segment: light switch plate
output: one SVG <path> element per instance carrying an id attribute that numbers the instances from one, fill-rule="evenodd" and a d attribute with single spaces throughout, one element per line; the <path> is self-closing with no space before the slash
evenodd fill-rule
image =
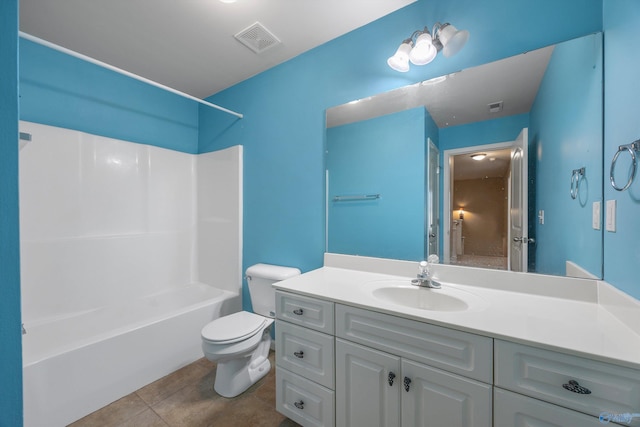
<path id="1" fill-rule="evenodd" d="M 592 207 L 592 225 L 593 229 L 598 230 L 602 229 L 601 228 L 601 202 L 599 201 L 594 201 Z"/>
<path id="2" fill-rule="evenodd" d="M 606 230 L 610 232 L 616 232 L 616 200 L 606 200 Z"/>

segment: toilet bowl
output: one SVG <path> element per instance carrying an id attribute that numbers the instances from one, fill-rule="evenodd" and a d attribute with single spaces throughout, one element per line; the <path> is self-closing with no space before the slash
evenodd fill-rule
<path id="1" fill-rule="evenodd" d="M 271 286 L 276 282 L 300 274 L 299 269 L 265 264 L 257 264 L 247 269 L 246 274 L 252 303 L 255 313 L 243 311 L 219 318 L 205 325 L 201 332 L 203 352 L 206 358 L 217 363 L 214 390 L 220 395 L 226 397 L 234 397 L 242 393 L 268 373 L 271 367 L 268 357 L 272 339 L 270 331 L 275 315 L 275 289 Z"/>

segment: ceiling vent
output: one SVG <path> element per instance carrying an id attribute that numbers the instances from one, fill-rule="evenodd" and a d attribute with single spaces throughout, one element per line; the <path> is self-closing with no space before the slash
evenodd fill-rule
<path id="1" fill-rule="evenodd" d="M 503 110 L 503 101 L 498 101 L 500 102 L 496 102 L 488 104 L 488 109 L 489 113 L 497 113 Z"/>
<path id="2" fill-rule="evenodd" d="M 275 36 L 260 23 L 257 22 L 236 34 L 234 37 L 240 42 L 256 53 L 261 53 L 268 49 L 281 43 L 279 39 Z"/>

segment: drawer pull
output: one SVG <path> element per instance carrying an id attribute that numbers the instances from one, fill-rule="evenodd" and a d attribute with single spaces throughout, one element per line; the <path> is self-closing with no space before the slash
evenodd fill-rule
<path id="1" fill-rule="evenodd" d="M 393 386 L 394 380 L 396 376 L 393 372 L 389 372 L 388 377 L 388 382 L 389 386 Z"/>
<path id="2" fill-rule="evenodd" d="M 407 377 L 404 377 L 404 388 L 406 392 L 409 392 L 410 388 L 411 379 Z"/>
<path id="3" fill-rule="evenodd" d="M 303 310 L 302 308 L 298 308 L 298 309 L 293 310 L 293 313 L 296 315 L 303 315 Z"/>
<path id="4" fill-rule="evenodd" d="M 578 382 L 574 380 L 570 380 L 569 382 L 562 385 L 565 389 L 578 394 L 591 394 L 591 390 L 585 387 L 581 386 L 580 386 Z"/>
<path id="5" fill-rule="evenodd" d="M 304 352 L 302 351 L 298 351 L 293 353 L 295 357 L 302 359 L 304 356 Z"/>
<path id="6" fill-rule="evenodd" d="M 304 402 L 301 400 L 294 402 L 294 406 L 299 409 L 303 410 L 304 408 Z"/>

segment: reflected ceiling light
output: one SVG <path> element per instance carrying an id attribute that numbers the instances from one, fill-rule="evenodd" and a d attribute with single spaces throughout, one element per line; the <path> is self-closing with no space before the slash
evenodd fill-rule
<path id="1" fill-rule="evenodd" d="M 484 153 L 478 153 L 476 154 L 471 155 L 471 156 L 472 159 L 478 161 L 483 160 L 486 156 L 486 154 Z"/>
<path id="2" fill-rule="evenodd" d="M 436 57 L 437 53 L 442 50 L 444 56 L 449 57 L 457 53 L 465 44 L 469 37 L 469 32 L 465 30 L 462 31 L 458 30 L 452 25 L 448 23 L 442 24 L 437 22 L 430 33 L 427 26 L 422 30 L 416 30 L 409 38 L 405 39 L 399 47 L 394 55 L 387 60 L 388 65 L 393 69 L 400 72 L 408 72 L 410 67 L 409 62 L 415 65 L 425 65 L 429 63 Z"/>

